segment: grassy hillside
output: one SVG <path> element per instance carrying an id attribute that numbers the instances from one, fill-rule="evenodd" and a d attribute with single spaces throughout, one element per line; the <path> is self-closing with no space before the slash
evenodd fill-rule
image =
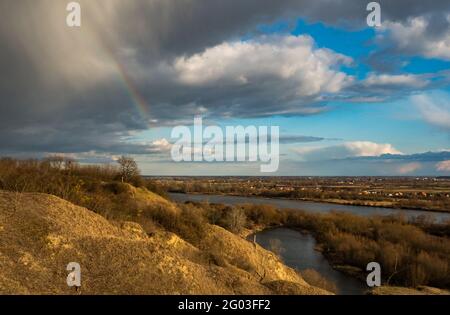
<path id="1" fill-rule="evenodd" d="M 0 191 L 0 294 L 80 294 L 66 285 L 66 265 L 73 261 L 80 263 L 82 270 L 82 294 L 271 294 L 284 293 L 307 294 L 324 294 L 328 292 L 309 285 L 293 270 L 283 265 L 275 255 L 217 226 L 206 224 L 207 237 L 195 246 L 160 226 L 154 225 L 150 234 L 135 222 L 111 221 L 87 209 L 50 195 L 37 193 L 17 193 Z M 129 194 L 133 195 L 137 203 L 162 206 L 169 211 L 181 211 L 177 206 L 148 191 L 130 187 Z"/>

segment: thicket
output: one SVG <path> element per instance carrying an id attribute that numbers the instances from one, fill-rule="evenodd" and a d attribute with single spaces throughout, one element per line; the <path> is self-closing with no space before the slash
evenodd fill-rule
<path id="1" fill-rule="evenodd" d="M 187 202 L 204 215 L 209 223 L 219 225 L 235 233 L 245 228 L 266 227 L 264 228 L 287 227 L 302 231 L 308 231 L 314 235 L 323 253 L 334 265 L 358 267 L 361 277 L 366 274 L 365 270 L 368 263 L 374 261 L 381 265 L 384 284 L 412 287 L 423 285 L 433 286 L 441 288 L 450 288 L 450 239 L 444 235 L 449 235 L 450 227 L 450 222 L 442 223 L 435 223 L 425 217 L 409 220 L 402 216 L 398 215 L 364 217 L 342 212 L 335 212 L 319 214 L 295 210 L 281 210 L 269 205 L 250 205 L 230 206 L 214 204 Z M 246 217 L 237 226 L 229 213 L 241 213 L 240 217 Z M 320 277 L 311 274 L 311 278 L 319 281 Z M 434 236 L 430 232 L 438 232 Z"/>
<path id="2" fill-rule="evenodd" d="M 34 192 L 50 194 L 54 195 L 108 217 L 113 215 L 122 216 L 126 213 L 132 213 L 135 207 L 133 200 L 127 193 L 127 183 L 139 187 L 146 187 L 151 191 L 154 187 L 154 183 L 150 180 L 143 179 L 135 170 L 125 176 L 120 165 L 107 164 L 101 165 L 81 165 L 71 159 L 55 156 L 40 160 L 35 159 L 23 160 L 0 158 L 0 190 L 4 190 L 16 192 Z"/>
<path id="3" fill-rule="evenodd" d="M 339 212 L 334 212 L 323 214 L 317 214 L 295 210 L 281 211 L 269 206 L 264 207 L 248 205 L 243 207 L 247 215 L 249 225 L 282 226 L 308 231 L 313 234 L 320 245 L 324 254 L 336 265 L 348 265 L 360 268 L 364 272 L 367 265 L 371 261 L 379 262 L 382 268 L 382 275 L 386 284 L 413 287 L 421 285 L 426 285 L 444 288 L 450 288 L 450 239 L 444 236 L 432 235 L 428 233 L 432 231 L 438 231 L 441 235 L 448 235 L 450 228 L 450 222 L 437 224 L 423 218 L 409 221 L 404 216 L 381 216 L 365 217 Z"/>

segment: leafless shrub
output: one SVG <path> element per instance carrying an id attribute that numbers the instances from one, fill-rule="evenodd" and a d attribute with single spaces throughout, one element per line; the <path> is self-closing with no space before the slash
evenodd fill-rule
<path id="1" fill-rule="evenodd" d="M 270 239 L 269 244 L 269 250 L 274 253 L 277 257 L 281 259 L 282 255 L 285 251 L 285 250 L 282 246 L 282 244 L 280 240 L 278 239 Z"/>
<path id="2" fill-rule="evenodd" d="M 229 230 L 235 233 L 239 233 L 244 227 L 246 223 L 246 219 L 245 212 L 240 208 L 236 207 L 232 207 L 226 214 L 223 223 Z"/>
<path id="3" fill-rule="evenodd" d="M 338 292 L 337 287 L 335 283 L 327 279 L 314 269 L 306 269 L 302 271 L 301 270 L 301 275 L 305 281 L 311 285 L 318 287 L 331 292 L 336 293 Z"/>

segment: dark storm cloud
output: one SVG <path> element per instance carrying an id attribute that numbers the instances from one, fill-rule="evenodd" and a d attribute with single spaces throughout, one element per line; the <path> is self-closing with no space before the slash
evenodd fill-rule
<path id="1" fill-rule="evenodd" d="M 245 85 L 219 84 L 208 86 L 180 83 L 172 65 L 177 58 L 202 53 L 207 48 L 254 33 L 258 24 L 274 22 L 281 19 L 304 17 L 313 22 L 318 21 L 356 28 L 365 23 L 367 1 L 237 0 L 141 0 L 81 0 L 83 17 L 81 29 L 68 29 L 65 24 L 67 0 L 3 0 L 0 4 L 0 130 L 0 152 L 85 152 L 89 151 L 143 153 L 151 152 L 147 145 L 131 144 L 127 140 L 133 132 L 148 129 L 148 118 L 153 119 L 153 124 L 170 125 L 183 120 L 191 121 L 193 116 L 206 109 L 210 118 L 259 117 L 275 114 L 292 115 L 310 115 L 326 110 L 326 104 L 316 95 L 296 97 L 296 85 L 305 81 L 282 82 L 270 73 L 257 76 L 256 84 Z M 396 21 L 406 21 L 410 16 L 425 15 L 438 15 L 449 10 L 450 4 L 443 1 L 381 1 L 384 18 Z M 149 108 L 150 118 L 143 115 L 132 98 L 134 90 L 139 92 Z M 437 33 L 445 26 L 435 23 L 430 24 L 430 29 Z M 331 62 L 328 66 L 334 71 L 336 64 Z"/>
<path id="2" fill-rule="evenodd" d="M 125 37 L 136 45 L 144 43 L 153 43 L 147 46 L 153 49 L 157 47 L 163 51 L 177 54 L 197 52 L 206 47 L 214 45 L 232 37 L 237 37 L 253 31 L 256 24 L 273 22 L 285 18 L 306 18 L 312 22 L 321 21 L 326 23 L 351 27 L 358 27 L 365 26 L 367 13 L 366 6 L 371 1 L 363 0 L 247 0 L 191 0 L 187 1 L 167 0 L 158 1 L 132 1 L 122 2 L 120 8 L 121 14 L 119 18 L 121 22 L 129 21 L 126 23 L 116 23 L 115 31 L 126 35 Z M 426 15 L 440 15 L 450 10 L 450 3 L 445 1 L 397 0 L 380 0 L 383 20 L 404 21 L 411 17 Z M 433 31 L 440 29 L 437 24 Z M 112 1 L 110 0 L 97 1 L 98 2 Z"/>
<path id="3" fill-rule="evenodd" d="M 112 27 L 115 38 L 133 47 L 140 47 L 137 53 L 141 63 L 150 63 L 149 56 L 157 56 L 157 58 L 169 58 L 182 54 L 188 55 L 200 52 L 204 49 L 218 44 L 226 40 L 239 38 L 249 33 L 257 33 L 255 26 L 259 24 L 276 22 L 282 19 L 294 19 L 301 17 L 311 22 L 318 22 L 352 29 L 366 27 L 367 5 L 370 1 L 366 0 L 250 0 L 195 0 L 187 1 L 166 0 L 162 1 L 131 1 L 123 2 L 118 6 L 121 13 L 117 17 L 116 23 Z M 389 21 L 405 23 L 411 18 L 419 16 L 427 17 L 430 22 L 425 34 L 430 37 L 435 37 L 448 31 L 448 25 L 447 16 L 450 10 L 450 1 L 395 0 L 379 0 L 382 10 L 382 21 Z M 108 30 L 105 37 L 112 33 Z M 370 59 L 375 62 L 374 58 Z"/>
<path id="4" fill-rule="evenodd" d="M 131 141 L 125 137 L 117 136 L 121 133 L 126 134 L 128 130 L 122 126 L 111 124 L 110 126 L 102 125 L 101 133 L 98 133 L 95 121 L 86 121 L 76 120 L 75 122 L 62 125 L 55 124 L 50 127 L 38 125 L 15 129 L 0 133 L 0 143 L 7 143 L 7 145 L 0 147 L 0 155 L 16 155 L 27 151 L 30 155 L 34 152 L 43 153 L 75 153 L 92 152 L 101 153 L 120 154 L 125 152 L 131 154 L 152 154 L 161 152 L 161 149 L 151 143 L 138 143 Z"/>
<path id="5" fill-rule="evenodd" d="M 128 112 L 124 102 L 126 98 L 113 81 L 107 82 L 103 79 L 108 73 L 107 65 L 101 63 L 95 64 L 95 47 L 90 51 L 84 49 L 94 43 L 94 38 L 87 31 L 76 34 L 65 31 L 65 23 L 64 2 L 34 1 L 2 1 L 0 5 L 0 41 L 2 45 L 0 52 L 0 68 L 2 73 L 0 87 L 0 148 L 2 152 L 21 151 L 49 151 L 82 150 L 104 141 L 105 135 L 116 135 L 120 133 L 127 133 L 129 129 L 136 129 L 140 124 Z"/>

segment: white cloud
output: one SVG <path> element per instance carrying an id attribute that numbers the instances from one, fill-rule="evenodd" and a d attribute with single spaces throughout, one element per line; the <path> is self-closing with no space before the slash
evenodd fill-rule
<path id="1" fill-rule="evenodd" d="M 151 147 L 153 150 L 161 152 L 169 152 L 172 146 L 172 145 L 167 139 L 163 138 L 161 139 L 159 139 L 152 142 Z"/>
<path id="2" fill-rule="evenodd" d="M 412 97 L 412 102 L 418 109 L 424 120 L 433 125 L 446 129 L 450 129 L 450 102 L 443 97 L 441 98 L 431 97 L 423 94 L 421 95 L 416 95 Z"/>
<path id="3" fill-rule="evenodd" d="M 418 88 L 426 86 L 429 83 L 423 79 L 419 76 L 410 74 L 402 75 L 396 75 L 382 74 L 378 75 L 374 74 L 370 74 L 364 81 L 364 85 L 369 86 L 397 86 L 395 87 L 401 86 L 414 87 Z"/>
<path id="4" fill-rule="evenodd" d="M 390 144 L 380 144 L 372 142 L 366 141 L 358 141 L 354 142 L 349 142 L 344 144 L 345 147 L 356 156 L 378 156 L 384 154 L 401 154 L 401 152 L 397 150 Z"/>
<path id="5" fill-rule="evenodd" d="M 436 164 L 436 170 L 444 172 L 450 172 L 450 160 L 445 160 L 447 161 L 442 161 Z"/>
<path id="6" fill-rule="evenodd" d="M 390 144 L 381 144 L 368 141 L 355 141 L 353 142 L 347 142 L 339 145 L 324 147 L 308 147 L 293 149 L 304 160 L 318 160 L 343 159 L 353 157 L 364 157 L 379 156 L 385 154 L 403 154 Z"/>
<path id="7" fill-rule="evenodd" d="M 420 163 L 415 162 L 413 163 L 409 163 L 402 165 L 398 168 L 398 173 L 401 174 L 408 174 L 416 171 L 423 167 L 422 166 Z"/>
<path id="8" fill-rule="evenodd" d="M 387 21 L 383 22 L 381 29 L 383 33 L 380 37 L 382 39 L 387 39 L 393 41 L 396 45 L 397 49 L 413 54 L 420 54 L 426 57 L 433 58 L 438 58 L 450 60 L 450 31 L 449 29 L 440 36 L 431 36 L 428 31 L 429 21 L 424 17 L 416 17 L 410 19 L 404 23 Z M 446 19 L 450 21 L 450 17 Z"/>
<path id="9" fill-rule="evenodd" d="M 289 87 L 293 86 L 298 96 L 310 96 L 322 93 L 334 93 L 339 91 L 354 80 L 349 75 L 334 69 L 341 64 L 348 64 L 352 63 L 352 59 L 327 49 L 318 49 L 314 47 L 314 40 L 308 36 L 270 36 L 243 42 L 226 42 L 207 49 L 203 52 L 189 57 L 183 57 L 176 59 L 173 66 L 177 74 L 178 79 L 182 84 L 198 86 L 223 84 L 228 85 L 240 85 L 257 84 L 262 81 L 273 80 L 284 83 Z"/>

